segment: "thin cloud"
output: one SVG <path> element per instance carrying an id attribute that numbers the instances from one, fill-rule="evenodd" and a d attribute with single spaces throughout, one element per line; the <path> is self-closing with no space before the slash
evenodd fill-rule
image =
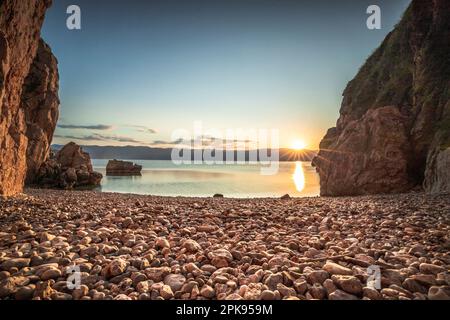
<path id="1" fill-rule="evenodd" d="M 56 135 L 54 136 L 58 138 L 71 139 L 83 141 L 114 141 L 118 142 L 131 143 L 144 144 L 144 142 L 134 139 L 130 137 L 111 135 L 92 134 L 92 135 L 77 136 L 71 135 Z"/>
<path id="2" fill-rule="evenodd" d="M 128 127 L 138 129 L 137 131 L 140 132 L 148 133 L 153 134 L 157 134 L 158 132 L 158 130 L 152 128 L 146 127 L 148 126 L 134 125 L 126 125 L 126 127 Z"/>
<path id="3" fill-rule="evenodd" d="M 65 129 L 79 129 L 98 130 L 109 130 L 113 129 L 113 126 L 109 125 L 104 125 L 100 124 L 94 125 L 68 125 L 60 124 L 62 125 L 58 125 L 58 128 Z"/>
<path id="4" fill-rule="evenodd" d="M 162 146 L 160 145 L 169 146 L 177 146 L 181 145 L 186 146 L 193 147 L 199 144 L 202 148 L 211 147 L 215 147 L 222 148 L 231 146 L 236 147 L 243 143 L 249 144 L 254 142 L 250 140 L 238 140 L 238 139 L 227 141 L 223 139 L 214 137 L 206 136 L 200 136 L 194 139 L 185 139 L 181 138 L 174 141 L 160 140 L 156 140 L 148 144 L 154 146 Z"/>
<path id="5" fill-rule="evenodd" d="M 152 134 L 157 134 L 158 132 L 157 130 L 150 128 L 146 128 L 144 129 L 140 129 L 139 132 L 149 133 Z"/>
<path id="6" fill-rule="evenodd" d="M 156 140 L 149 144 L 150 145 L 154 146 L 157 145 L 168 145 L 172 146 L 181 144 L 185 142 L 185 140 L 183 139 L 177 139 L 179 140 L 172 141 L 160 140 Z"/>
<path id="7" fill-rule="evenodd" d="M 70 139 L 75 140 L 92 141 L 99 141 L 102 140 L 97 137 L 92 135 L 86 136 L 82 136 L 64 135 L 54 135 L 54 138 Z"/>

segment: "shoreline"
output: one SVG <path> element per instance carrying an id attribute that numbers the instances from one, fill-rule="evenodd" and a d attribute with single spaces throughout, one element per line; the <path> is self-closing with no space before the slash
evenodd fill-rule
<path id="1" fill-rule="evenodd" d="M 324 197 L 238 199 L 234 198 L 220 198 L 170 197 L 85 191 L 64 191 L 40 189 L 26 189 L 24 195 L 0 201 L 0 299 L 163 300 L 173 299 L 262 300 L 292 300 L 329 299 L 334 300 L 377 299 L 450 299 L 450 198 L 448 194 L 432 195 L 421 193 L 332 198 Z M 67 266 L 80 266 L 81 287 L 74 290 L 67 288 Z M 369 266 L 378 266 L 381 272 L 381 289 L 374 289 L 367 283 Z"/>

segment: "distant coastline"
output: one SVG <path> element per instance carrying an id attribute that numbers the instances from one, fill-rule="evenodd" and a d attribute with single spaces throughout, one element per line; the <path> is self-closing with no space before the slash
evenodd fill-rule
<path id="1" fill-rule="evenodd" d="M 156 148 L 140 146 L 94 146 L 86 145 L 82 147 L 85 152 L 89 153 L 92 159 L 110 159 L 133 160 L 171 160 L 171 156 L 172 148 Z M 279 151 L 279 161 L 283 162 L 292 161 L 312 161 L 318 151 L 308 150 L 294 151 L 286 148 L 281 148 Z M 61 149 L 63 145 L 55 144 L 51 146 L 52 150 L 57 151 Z M 246 151 L 246 159 L 249 159 L 249 151 Z"/>

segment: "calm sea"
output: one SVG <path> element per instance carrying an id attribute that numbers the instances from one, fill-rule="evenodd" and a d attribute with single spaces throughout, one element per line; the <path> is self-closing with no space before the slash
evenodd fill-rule
<path id="1" fill-rule="evenodd" d="M 182 196 L 209 197 L 217 193 L 222 194 L 227 197 L 243 198 L 256 197 L 279 197 L 286 194 L 296 197 L 319 196 L 319 177 L 310 162 L 280 162 L 278 174 L 270 176 L 260 175 L 260 165 L 254 164 L 239 165 L 235 164 L 219 165 L 184 165 L 178 166 L 169 161 L 137 160 L 132 161 L 143 166 L 142 176 L 132 177 L 116 177 L 106 176 L 106 165 L 108 160 L 93 159 L 93 164 L 96 171 L 103 173 L 104 177 L 102 181 L 101 191 L 110 192 L 171 196 Z"/>

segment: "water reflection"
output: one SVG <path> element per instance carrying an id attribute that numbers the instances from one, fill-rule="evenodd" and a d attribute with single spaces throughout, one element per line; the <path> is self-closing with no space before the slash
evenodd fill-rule
<path id="1" fill-rule="evenodd" d="M 194 166 L 190 165 L 175 166 L 171 161 L 140 160 L 132 161 L 143 165 L 142 176 L 136 177 L 108 177 L 105 170 L 108 160 L 101 160 L 93 159 L 95 169 L 105 175 L 102 181 L 101 192 L 113 192 L 146 194 L 166 196 L 184 196 L 209 197 L 213 194 L 218 193 L 223 194 L 227 197 L 245 198 L 272 197 L 280 197 L 285 194 L 289 194 L 294 197 L 309 196 L 319 196 L 319 179 L 315 169 L 309 162 L 280 162 L 278 174 L 271 176 L 260 175 L 261 165 L 198 165 Z"/>
<path id="2" fill-rule="evenodd" d="M 303 167 L 302 162 L 296 162 L 295 170 L 293 175 L 293 179 L 295 184 L 295 186 L 298 192 L 302 192 L 304 190 L 305 186 L 305 178 L 304 171 Z"/>

